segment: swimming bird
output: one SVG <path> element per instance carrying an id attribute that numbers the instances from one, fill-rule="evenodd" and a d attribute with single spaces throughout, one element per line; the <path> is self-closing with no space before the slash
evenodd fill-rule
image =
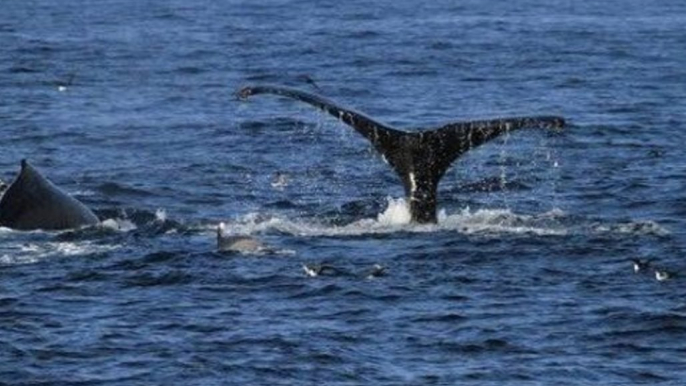
<path id="1" fill-rule="evenodd" d="M 74 73 L 70 73 L 72 74 L 69 74 L 66 80 L 67 81 L 60 81 L 56 82 L 57 86 L 57 90 L 61 92 L 65 92 L 69 86 L 70 87 L 73 83 L 74 79 L 76 75 Z"/>
<path id="2" fill-rule="evenodd" d="M 287 174 L 282 172 L 277 172 L 273 177 L 271 184 L 272 187 L 277 190 L 283 190 L 287 185 L 288 187 L 288 182 L 289 178 Z"/>
<path id="3" fill-rule="evenodd" d="M 306 275 L 310 277 L 316 277 L 322 275 L 330 274 L 333 275 L 339 272 L 334 266 L 327 264 L 303 264 L 302 267 Z"/>
<path id="4" fill-rule="evenodd" d="M 631 260 L 633 264 L 633 268 L 635 273 L 639 273 L 639 272 L 647 270 L 651 265 L 652 260 L 641 260 L 637 258 L 636 258 L 631 259 Z"/>
<path id="5" fill-rule="evenodd" d="M 655 276 L 658 281 L 665 281 L 673 279 L 676 275 L 674 273 L 663 269 L 655 269 Z"/>
<path id="6" fill-rule="evenodd" d="M 528 127 L 533 128 L 560 129 L 565 125 L 565 119 L 555 116 L 542 116 L 520 117 L 451 123 L 435 129 L 411 132 L 400 130 L 378 122 L 358 112 L 343 107 L 323 97 L 296 89 L 276 86 L 248 86 L 239 90 L 236 94 L 239 100 L 244 100 L 254 95 L 263 94 L 273 94 L 298 100 L 312 105 L 337 118 L 351 127 L 367 139 L 383 158 L 397 173 L 404 186 L 412 221 L 419 223 L 437 223 L 437 214 L 438 184 L 452 163 L 463 154 L 505 133 Z"/>
<path id="7" fill-rule="evenodd" d="M 386 274 L 386 267 L 383 266 L 377 263 L 378 264 L 374 264 L 371 270 L 366 277 L 368 279 L 372 279 L 383 276 Z"/>

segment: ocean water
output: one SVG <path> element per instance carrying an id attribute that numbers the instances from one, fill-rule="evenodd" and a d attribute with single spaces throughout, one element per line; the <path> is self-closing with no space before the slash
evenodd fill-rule
<path id="1" fill-rule="evenodd" d="M 24 157 L 58 185 L 92 208 L 105 223 L 97 227 L 65 232 L 20 232 L 0 228 L 0 385 L 166 385 L 441 384 L 516 385 L 683 384 L 686 374 L 686 306 L 685 300 L 686 201 L 684 197 L 686 144 L 686 5 L 681 1 L 613 0 L 602 2 L 538 1 L 348 1 L 145 1 L 9 0 L 0 13 L 0 134 L 0 180 L 12 182 Z M 447 122 L 515 115 L 552 114 L 564 116 L 570 124 L 561 135 L 532 130 L 513 133 L 465 154 L 446 174 L 439 189 L 440 221 L 435 225 L 408 225 L 401 183 L 366 141 L 348 127 L 302 103 L 266 95 L 237 101 L 235 90 L 248 84 L 278 84 L 315 91 L 391 125 L 409 130 L 436 127 Z M 266 247 L 251 253 L 217 252 L 215 229 L 223 221 L 229 234 L 253 237 Z M 652 259 L 678 276 L 659 283 L 651 273 L 634 274 L 630 258 Z M 330 264 L 337 272 L 316 277 L 306 276 L 303 264 Z M 374 264 L 385 266 L 385 276 L 367 277 Z"/>

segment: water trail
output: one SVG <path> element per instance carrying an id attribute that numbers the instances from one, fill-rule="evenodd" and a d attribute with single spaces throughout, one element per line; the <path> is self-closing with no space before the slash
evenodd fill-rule
<path id="1" fill-rule="evenodd" d="M 36 241 L 38 242 L 15 243 L 3 246 L 0 250 L 0 265 L 6 265 L 29 264 L 38 262 L 51 256 L 84 256 L 109 252 L 119 249 L 120 245 L 108 245 L 90 241 L 80 241 L 76 242 L 66 241 L 52 241 L 44 242 Z"/>
<path id="2" fill-rule="evenodd" d="M 446 214 L 445 210 L 439 211 L 439 224 L 421 224 L 411 223 L 409 209 L 404 198 L 388 198 L 388 207 L 375 218 L 360 219 L 344 226 L 336 226 L 310 219 L 293 219 L 276 216 L 262 216 L 255 213 L 249 214 L 233 222 L 227 223 L 227 231 L 236 234 L 247 235 L 277 233 L 299 236 L 356 236 L 368 234 L 384 234 L 402 232 L 422 233 L 440 231 L 456 231 L 462 233 L 506 233 L 517 234 L 528 233 L 542 235 L 566 235 L 568 230 L 559 220 L 563 216 L 559 212 L 553 211 L 539 215 L 523 215 L 514 213 L 508 209 L 481 209 L 473 211 L 467 208 L 455 214 Z"/>
<path id="3" fill-rule="evenodd" d="M 663 236 L 671 234 L 667 229 L 653 221 L 630 220 L 621 222 L 599 221 L 595 219 L 572 216 L 557 208 L 538 214 L 525 214 L 517 213 L 508 208 L 486 208 L 478 209 L 464 208 L 455 213 L 449 214 L 444 210 L 439 211 L 437 224 L 418 224 L 410 222 L 409 210 L 405 198 L 388 198 L 388 206 L 374 218 L 365 218 L 341 226 L 333 225 L 314 219 L 302 219 L 252 213 L 226 224 L 227 231 L 233 234 L 247 235 L 266 234 L 283 234 L 301 237 L 337 237 L 356 236 L 402 232 L 418 233 L 437 232 L 457 232 L 463 234 L 478 234 L 490 236 L 505 235 L 558 236 L 597 234 L 608 234 L 622 236 L 629 234 L 637 236 Z"/>

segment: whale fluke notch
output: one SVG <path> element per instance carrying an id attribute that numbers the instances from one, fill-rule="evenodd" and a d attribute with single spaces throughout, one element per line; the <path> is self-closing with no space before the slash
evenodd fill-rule
<path id="1" fill-rule="evenodd" d="M 437 188 L 441 179 L 452 163 L 464 153 L 505 133 L 524 128 L 561 129 L 565 124 L 564 118 L 554 116 L 533 116 L 459 122 L 448 124 L 438 128 L 411 132 L 396 129 L 378 122 L 361 113 L 340 106 L 326 98 L 296 89 L 277 86 L 247 86 L 237 91 L 237 97 L 242 100 L 256 94 L 274 94 L 298 100 L 314 106 L 328 113 L 354 129 L 372 143 L 372 145 L 394 169 L 402 181 L 409 204 L 412 221 L 420 223 L 436 223 Z"/>
<path id="2" fill-rule="evenodd" d="M 42 175 L 25 160 L 21 160 L 21 172 L 8 188 L 0 200 L 0 226 L 20 230 L 57 230 L 72 229 L 99 223 L 98 219 L 92 211 L 76 199 L 68 195 Z"/>

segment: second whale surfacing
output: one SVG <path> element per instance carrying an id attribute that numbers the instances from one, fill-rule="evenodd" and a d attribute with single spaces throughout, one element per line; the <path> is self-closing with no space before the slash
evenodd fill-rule
<path id="1" fill-rule="evenodd" d="M 408 201 L 412 221 L 418 223 L 437 223 L 437 190 L 439 182 L 452 163 L 464 153 L 505 133 L 524 128 L 561 129 L 565 124 L 564 118 L 554 116 L 542 116 L 520 117 L 450 123 L 438 128 L 421 131 L 411 132 L 396 129 L 380 123 L 360 113 L 340 106 L 326 98 L 296 89 L 276 86 L 248 86 L 238 90 L 237 97 L 243 100 L 253 95 L 262 94 L 274 94 L 298 100 L 314 106 L 332 115 L 351 127 L 367 139 L 399 176 L 403 184 Z"/>
<path id="2" fill-rule="evenodd" d="M 88 208 L 76 199 L 68 195 L 42 175 L 25 160 L 21 160 L 21 172 L 4 193 L 0 202 L 0 226 L 18 230 L 59 230 L 72 229 L 90 225 L 95 225 L 99 223 L 97 216 Z"/>

